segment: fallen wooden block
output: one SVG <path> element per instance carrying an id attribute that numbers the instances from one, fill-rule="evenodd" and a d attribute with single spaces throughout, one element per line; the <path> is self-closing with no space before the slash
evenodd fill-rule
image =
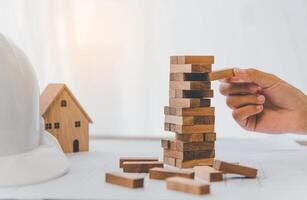
<path id="1" fill-rule="evenodd" d="M 189 193 L 198 195 L 209 194 L 210 192 L 210 187 L 209 183 L 204 181 L 196 180 L 191 179 L 182 177 L 172 177 L 166 179 L 167 188 L 171 190 L 174 190 Z"/>
<path id="2" fill-rule="evenodd" d="M 211 82 L 207 81 L 170 81 L 170 89 L 174 89 L 189 90 L 206 90 L 211 89 Z"/>
<path id="3" fill-rule="evenodd" d="M 125 174 L 126 173 L 116 172 L 112 172 L 110 173 L 106 173 L 105 176 L 105 180 L 107 183 L 114 184 L 126 187 L 133 188 L 141 188 L 143 187 L 144 179 L 143 177 L 139 177 L 139 175 Z"/>
<path id="4" fill-rule="evenodd" d="M 167 141 L 168 141 L 168 148 L 164 148 L 164 149 L 168 149 L 178 151 L 193 151 L 210 150 L 214 150 L 215 144 L 215 142 L 185 142 L 177 140 L 168 140 L 163 140 L 165 144 L 166 142 Z"/>
<path id="5" fill-rule="evenodd" d="M 204 159 L 191 160 L 187 160 L 187 161 L 179 159 L 176 159 L 176 167 L 183 168 L 193 168 L 195 166 L 212 166 L 214 162 L 214 158 L 202 158 Z"/>
<path id="6" fill-rule="evenodd" d="M 126 161 L 124 162 L 123 163 L 123 170 L 124 172 L 135 173 L 148 173 L 149 171 L 149 169 L 156 167 L 162 167 L 163 169 L 163 162 L 157 161 Z"/>
<path id="7" fill-rule="evenodd" d="M 164 109 L 164 114 L 166 115 L 170 115 L 187 116 L 214 116 L 215 114 L 215 108 L 213 107 L 208 107 L 190 108 L 183 108 L 169 107 L 165 106 Z"/>
<path id="8" fill-rule="evenodd" d="M 159 158 L 153 157 L 121 157 L 119 161 L 119 167 L 122 168 L 123 168 L 123 162 L 130 161 L 159 161 Z"/>
<path id="9" fill-rule="evenodd" d="M 209 98 L 213 97 L 214 93 L 214 91 L 212 90 L 186 90 L 173 89 L 169 90 L 169 97 L 172 98 Z"/>
<path id="10" fill-rule="evenodd" d="M 170 67 L 170 72 L 173 73 L 207 73 L 212 71 L 212 65 L 210 64 L 171 64 Z"/>
<path id="11" fill-rule="evenodd" d="M 170 73 L 170 81 L 209 81 L 208 73 L 183 73 L 177 72 L 179 73 Z"/>
<path id="12" fill-rule="evenodd" d="M 217 170 L 221 171 L 225 173 L 237 174 L 242 175 L 249 178 L 256 178 L 257 174 L 257 169 L 249 167 L 244 166 L 237 164 L 225 162 L 223 161 L 215 160 L 214 163 L 213 168 Z"/>
<path id="13" fill-rule="evenodd" d="M 233 69 L 226 69 L 222 70 L 217 70 L 209 73 L 209 80 L 212 81 L 221 79 L 230 78 L 234 76 L 234 74 Z"/>
<path id="14" fill-rule="evenodd" d="M 175 124 L 165 123 L 164 130 L 178 133 L 185 134 L 201 133 L 208 132 L 213 132 L 215 131 L 215 127 L 214 124 L 196 125 L 179 125 Z"/>
<path id="15" fill-rule="evenodd" d="M 193 179 L 194 177 L 194 172 L 190 170 L 181 170 L 177 169 L 163 168 L 151 168 L 149 171 L 149 175 L 150 179 L 154 179 L 163 180 L 167 178 L 176 176 L 177 177 L 182 177 L 189 178 Z"/>
<path id="16" fill-rule="evenodd" d="M 214 124 L 215 122 L 215 116 L 183 116 L 169 115 L 165 115 L 165 123 L 168 123 L 182 125 L 189 125 L 206 124 Z"/>
<path id="17" fill-rule="evenodd" d="M 211 101 L 210 99 L 197 99 L 179 98 L 170 98 L 169 101 L 169 105 L 172 107 L 179 107 L 184 108 L 186 107 L 190 108 L 199 107 L 210 107 Z"/>
<path id="18" fill-rule="evenodd" d="M 176 140 L 179 140 L 185 142 L 201 142 L 205 141 L 209 142 L 212 141 L 216 141 L 216 133 L 204 133 L 188 134 L 182 134 L 176 133 Z"/>
<path id="19" fill-rule="evenodd" d="M 223 181 L 223 172 L 217 170 L 211 167 L 207 166 L 195 166 L 194 168 L 195 176 L 200 178 L 204 179 L 209 182 L 214 182 Z"/>
<path id="20" fill-rule="evenodd" d="M 187 56 L 171 56 L 170 59 L 170 64 L 214 64 L 214 56 L 198 56 L 192 55 L 194 56 L 189 56 L 185 55 Z"/>
<path id="21" fill-rule="evenodd" d="M 180 151 L 168 149 L 164 149 L 164 157 L 170 157 L 186 161 L 189 160 L 201 159 L 208 158 L 214 158 L 215 156 L 215 151 L 214 149 L 210 150 L 206 150 L 188 151 Z"/>

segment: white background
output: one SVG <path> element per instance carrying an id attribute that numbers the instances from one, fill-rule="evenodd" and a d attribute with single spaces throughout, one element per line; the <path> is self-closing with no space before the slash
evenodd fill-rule
<path id="1" fill-rule="evenodd" d="M 163 130 L 163 106 L 168 104 L 169 55 L 191 54 L 214 55 L 216 60 L 215 69 L 232 66 L 241 67 L 253 67 L 277 74 L 306 92 L 307 58 L 307 1 L 301 0 L 172 0 L 58 0 L 0 0 L 0 31 L 16 42 L 28 55 L 36 70 L 42 90 L 50 82 L 64 82 L 70 87 L 95 122 L 91 128 L 91 133 L 112 136 L 138 136 L 159 137 L 168 135 Z M 231 118 L 231 112 L 225 105 L 225 99 L 216 91 L 214 104 L 217 108 L 217 133 L 219 137 L 247 137 L 255 134 L 243 134 Z M 218 82 L 213 87 L 217 88 Z"/>

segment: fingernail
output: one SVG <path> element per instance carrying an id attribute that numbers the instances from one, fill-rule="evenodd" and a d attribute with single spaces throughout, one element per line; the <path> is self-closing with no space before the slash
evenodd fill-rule
<path id="1" fill-rule="evenodd" d="M 263 95 L 259 95 L 257 98 L 258 101 L 260 102 L 264 102 L 265 98 Z"/>
<path id="2" fill-rule="evenodd" d="M 263 89 L 259 86 L 258 85 L 257 90 L 261 90 Z"/>
<path id="3" fill-rule="evenodd" d="M 249 91 L 250 89 L 253 93 L 254 92 L 258 91 L 258 86 L 254 85 L 250 85 L 249 87 Z"/>
<path id="4" fill-rule="evenodd" d="M 257 106 L 256 107 L 257 110 L 262 110 L 263 108 L 263 106 L 261 105 L 259 105 Z"/>

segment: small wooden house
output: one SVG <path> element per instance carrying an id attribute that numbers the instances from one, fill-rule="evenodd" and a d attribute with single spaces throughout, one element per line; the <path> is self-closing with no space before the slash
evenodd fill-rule
<path id="1" fill-rule="evenodd" d="M 40 97 L 40 115 L 44 118 L 45 122 L 45 129 L 57 138 L 62 148 L 65 153 L 69 153 L 89 150 L 89 125 L 92 121 L 75 97 L 65 84 L 49 84 L 43 92 Z"/>

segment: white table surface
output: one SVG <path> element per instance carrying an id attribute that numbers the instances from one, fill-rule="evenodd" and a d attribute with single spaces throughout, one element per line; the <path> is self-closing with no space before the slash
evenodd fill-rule
<path id="1" fill-rule="evenodd" d="M 118 164 L 119 157 L 126 156 L 157 156 L 162 157 L 162 151 L 159 140 L 114 140 L 108 139 L 91 141 L 91 151 L 88 153 L 82 153 L 71 155 L 69 157 L 71 168 L 70 172 L 66 175 L 55 180 L 35 185 L 12 188 L 0 188 L 0 198 L 21 199 L 114 199 L 174 199 L 178 200 L 183 199 L 225 199 L 229 200 L 248 199 L 276 199 L 280 200 L 285 199 L 306 199 L 307 193 L 307 147 L 301 146 L 290 140 L 278 139 L 222 139 L 217 141 L 216 149 L 217 153 L 217 158 L 233 162 L 238 162 L 258 168 L 259 170 L 257 179 L 245 179 L 234 176 L 226 175 L 226 181 L 211 184 L 211 194 L 203 196 L 198 196 L 167 190 L 164 181 L 154 180 L 148 179 L 148 174 L 140 174 L 146 176 L 145 183 L 145 187 L 141 189 L 130 189 L 105 183 L 104 178 L 105 172 L 114 171 L 120 171 Z"/>

